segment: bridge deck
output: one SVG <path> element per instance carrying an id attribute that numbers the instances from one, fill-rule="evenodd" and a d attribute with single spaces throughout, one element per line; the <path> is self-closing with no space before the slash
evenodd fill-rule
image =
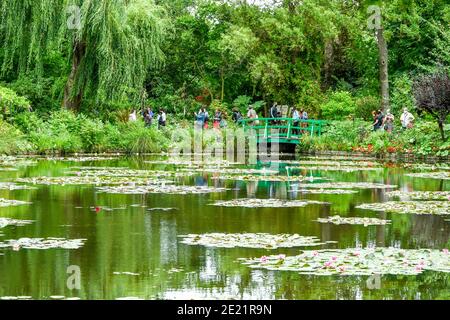
<path id="1" fill-rule="evenodd" d="M 265 142 L 269 143 L 276 142 L 283 144 L 300 144 L 302 136 L 307 135 L 312 136 L 321 136 L 325 121 L 319 120 L 295 120 L 291 118 L 260 118 L 256 120 L 250 119 L 241 120 L 239 123 L 244 127 L 245 131 L 256 131 L 255 133 L 258 143 Z"/>

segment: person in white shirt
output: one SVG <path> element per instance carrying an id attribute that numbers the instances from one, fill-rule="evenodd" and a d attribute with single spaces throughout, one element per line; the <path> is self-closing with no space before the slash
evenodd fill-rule
<path id="1" fill-rule="evenodd" d="M 402 124 L 403 129 L 405 129 L 412 128 L 415 117 L 409 112 L 407 108 L 405 108 L 403 113 L 400 119 Z"/>
<path id="2" fill-rule="evenodd" d="M 257 112 L 255 110 L 253 106 L 249 106 L 249 110 L 247 116 L 250 119 L 255 119 L 255 121 L 251 122 L 249 122 L 249 125 L 257 125 L 259 124 Z"/>
<path id="3" fill-rule="evenodd" d="M 129 115 L 129 122 L 136 122 L 137 120 L 137 114 L 136 110 L 132 110 L 134 111 Z"/>
<path id="4" fill-rule="evenodd" d="M 164 110 L 161 109 L 159 114 L 158 117 L 158 122 L 159 128 L 164 127 L 166 126 L 167 118 L 167 116 Z"/>
<path id="5" fill-rule="evenodd" d="M 294 107 L 292 116 L 293 118 L 293 127 L 294 125 L 293 134 L 295 135 L 299 135 L 300 131 L 300 123 L 301 117 L 300 113 L 296 107 Z"/>

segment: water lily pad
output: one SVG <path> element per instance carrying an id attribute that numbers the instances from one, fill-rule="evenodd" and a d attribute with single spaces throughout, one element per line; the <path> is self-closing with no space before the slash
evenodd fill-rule
<path id="1" fill-rule="evenodd" d="M 314 177 L 292 176 L 270 175 L 222 175 L 218 177 L 213 177 L 213 179 L 220 180 L 246 181 L 253 181 L 258 182 L 256 181 L 271 182 L 294 182 L 309 181 L 324 180 L 328 179 L 321 177 Z"/>
<path id="2" fill-rule="evenodd" d="M 369 218 L 363 217 L 365 218 L 355 217 L 347 217 L 334 216 L 326 218 L 321 218 L 317 220 L 320 223 L 326 224 L 345 225 L 345 224 L 350 225 L 362 225 L 366 227 L 368 226 L 375 225 L 386 225 L 391 223 L 391 221 L 389 220 L 384 220 L 373 218 Z"/>
<path id="3" fill-rule="evenodd" d="M 315 201 L 303 200 L 291 200 L 269 199 L 236 199 L 229 201 L 220 201 L 213 204 L 213 206 L 224 207 L 234 207 L 257 208 L 285 208 L 304 207 L 308 205 L 315 204 L 322 205 L 327 203 Z"/>
<path id="4" fill-rule="evenodd" d="M 406 192 L 396 191 L 394 192 L 390 192 L 386 193 L 387 196 L 393 198 L 407 199 L 416 200 L 449 200 L 450 198 L 450 192 L 448 191 L 436 192 L 427 191 L 413 192 Z"/>
<path id="5" fill-rule="evenodd" d="M 322 250 L 318 251 L 305 251 L 301 254 L 297 256 L 285 257 L 275 256 L 250 259 L 239 259 L 244 264 L 253 268 L 277 271 L 294 271 L 302 274 L 322 276 L 339 275 L 346 275 L 350 276 L 355 275 L 418 275 L 425 271 L 450 272 L 450 256 L 447 249 L 443 251 L 433 250 L 406 250 L 394 248 L 380 248 L 374 249 L 369 249 Z"/>
<path id="6" fill-rule="evenodd" d="M 161 211 L 166 212 L 173 211 L 177 211 L 180 209 L 176 208 L 151 208 L 146 210 L 151 211 Z"/>
<path id="7" fill-rule="evenodd" d="M 0 207 L 3 207 L 16 206 L 31 204 L 29 202 L 13 200 L 4 199 L 0 198 Z"/>
<path id="8" fill-rule="evenodd" d="M 0 218 L 0 229 L 4 228 L 8 226 L 23 226 L 28 225 L 33 223 L 35 221 L 27 220 L 19 220 L 7 218 Z"/>
<path id="9" fill-rule="evenodd" d="M 182 239 L 181 243 L 189 245 L 223 248 L 234 248 L 238 247 L 243 248 L 256 248 L 267 249 L 288 248 L 299 247 L 318 246 L 323 245 L 317 237 L 306 237 L 296 234 L 292 235 L 286 234 L 274 235 L 263 233 L 225 234 L 226 233 L 212 233 L 210 234 L 204 234 L 200 235 L 194 234 L 180 236 Z"/>
<path id="10" fill-rule="evenodd" d="M 71 240 L 59 238 L 22 238 L 17 240 L 8 240 L 4 242 L 0 242 L 0 248 L 11 248 L 15 250 L 26 249 L 40 249 L 38 250 L 54 249 L 58 248 L 63 249 L 78 249 L 83 246 L 86 239 L 77 239 Z"/>
<path id="11" fill-rule="evenodd" d="M 118 169 L 114 168 L 106 169 L 80 169 L 77 171 L 72 171 L 68 174 L 74 175 L 78 177 L 98 177 L 102 178 L 111 177 L 109 178 L 118 177 L 130 177 L 134 178 L 139 177 L 151 177 L 155 179 L 157 178 L 170 177 L 174 177 L 191 176 L 195 174 L 192 172 L 166 171 L 137 170 L 129 169 Z"/>
<path id="12" fill-rule="evenodd" d="M 444 180 L 450 180 L 450 171 L 446 171 L 448 172 L 437 172 L 419 173 L 415 173 L 407 174 L 406 176 L 414 178 L 420 178 Z"/>
<path id="13" fill-rule="evenodd" d="M 334 182 L 332 183 L 321 183 L 301 184 L 297 187 L 301 188 L 305 188 L 322 189 L 320 190 L 327 189 L 394 189 L 398 187 L 394 185 L 390 185 L 375 183 L 371 183 L 357 182 L 359 183 L 351 182 Z"/>
<path id="14" fill-rule="evenodd" d="M 224 192 L 228 189 L 202 186 L 188 186 L 166 185 L 150 185 L 148 186 L 126 186 L 106 187 L 102 187 L 97 189 L 99 193 L 120 194 L 175 194 L 179 195 L 194 194 L 200 194 L 217 193 Z"/>
<path id="15" fill-rule="evenodd" d="M 267 169 L 239 169 L 223 168 L 219 168 L 215 167 L 211 168 L 207 167 L 209 168 L 187 168 L 181 169 L 181 171 L 192 172 L 190 171 L 196 172 L 215 173 L 227 175 L 236 175 L 249 174 L 251 175 L 256 174 L 265 175 L 272 174 L 276 174 L 280 171 L 271 170 Z"/>
<path id="16" fill-rule="evenodd" d="M 287 160 L 271 161 L 277 163 L 277 162 L 285 164 L 289 164 L 293 166 L 301 166 L 305 167 L 309 166 L 330 167 L 348 167 L 369 168 L 382 167 L 382 164 L 377 162 L 367 161 L 351 161 L 347 160 L 339 161 L 328 160 L 322 159 L 324 160 Z"/>
<path id="17" fill-rule="evenodd" d="M 90 156 L 84 156 L 82 157 L 49 157 L 45 158 L 45 160 L 52 161 L 74 162 L 86 162 L 103 161 L 107 161 L 116 160 L 119 158 L 110 156 L 106 157 Z"/>
<path id="18" fill-rule="evenodd" d="M 346 166 L 345 166 L 298 166 L 294 167 L 287 167 L 287 169 L 301 170 L 322 171 L 329 171 L 346 172 L 350 173 L 364 171 L 376 171 L 383 170 L 383 168 L 369 167 Z"/>
<path id="19" fill-rule="evenodd" d="M 140 274 L 139 273 L 127 272 L 113 272 L 114 275 L 120 275 L 135 276 L 140 276 Z"/>
<path id="20" fill-rule="evenodd" d="M 122 185 L 133 184 L 142 185 L 155 184 L 172 183 L 172 181 L 161 179 L 155 178 L 133 177 L 113 177 L 91 176 L 70 176 L 66 177 L 43 177 L 23 178 L 17 179 L 17 182 L 39 185 L 58 185 L 62 186 L 67 185 Z"/>
<path id="21" fill-rule="evenodd" d="M 25 185 L 20 185 L 13 183 L 0 183 L 0 190 L 11 190 L 9 191 L 18 190 L 31 190 L 35 189 L 35 188 Z"/>
<path id="22" fill-rule="evenodd" d="M 378 211 L 391 213 L 402 214 L 432 215 L 450 215 L 450 201 L 403 201 L 401 202 L 388 202 L 382 203 L 364 204 L 357 207 L 359 209 Z"/>
<path id="23" fill-rule="evenodd" d="M 24 167 L 33 166 L 37 164 L 37 161 L 20 157 L 6 156 L 1 157 L 0 155 L 0 167 L 8 167 L 17 168 Z"/>
<path id="24" fill-rule="evenodd" d="M 290 192 L 298 192 L 303 194 L 322 195 L 338 195 L 355 194 L 360 192 L 356 190 L 346 189 L 291 189 Z"/>

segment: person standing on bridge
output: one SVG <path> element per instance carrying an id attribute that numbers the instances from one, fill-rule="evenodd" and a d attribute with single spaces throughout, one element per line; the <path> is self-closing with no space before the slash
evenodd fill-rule
<path id="1" fill-rule="evenodd" d="M 237 107 L 236 106 L 233 110 L 232 118 L 233 122 L 237 124 L 237 123 L 243 119 L 242 113 L 241 113 Z"/>
<path id="2" fill-rule="evenodd" d="M 300 113 L 296 107 L 295 108 L 294 106 L 292 115 L 293 119 L 293 127 L 294 127 L 292 131 L 294 135 L 299 135 L 300 131 L 300 123 L 301 117 Z"/>
<path id="3" fill-rule="evenodd" d="M 275 102 L 270 110 L 270 118 L 273 119 L 277 119 L 279 116 L 279 111 L 277 106 L 277 102 Z M 277 120 L 271 120 L 271 124 L 273 125 L 277 124 Z"/>
<path id="4" fill-rule="evenodd" d="M 249 110 L 247 116 L 247 117 L 252 120 L 256 120 L 254 121 L 249 122 L 249 125 L 253 126 L 258 124 L 258 121 L 255 119 L 258 119 L 258 116 L 255 110 L 253 105 L 251 105 L 249 106 Z"/>

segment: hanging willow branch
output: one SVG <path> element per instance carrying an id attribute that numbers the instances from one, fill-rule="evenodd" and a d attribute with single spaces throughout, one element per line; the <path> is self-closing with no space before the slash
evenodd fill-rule
<path id="1" fill-rule="evenodd" d="M 160 47 L 167 25 L 163 10 L 150 0 L 106 0 L 102 1 L 94 0 L 2 0 L 0 4 L 0 13 L 2 22 L 0 28 L 0 39 L 3 44 L 0 50 L 0 72 L 4 75 L 16 70 L 20 74 L 31 72 L 43 75 L 43 62 L 46 52 L 56 49 L 65 53 L 73 65 L 67 81 L 65 104 L 70 103 L 72 107 L 77 108 L 83 96 L 87 95 L 101 99 L 120 99 L 125 96 L 138 99 L 149 68 L 156 66 L 163 61 L 163 54 Z M 68 8 L 73 5 L 80 6 L 80 28 L 75 30 L 68 27 Z M 81 98 L 77 102 L 76 97 Z"/>

